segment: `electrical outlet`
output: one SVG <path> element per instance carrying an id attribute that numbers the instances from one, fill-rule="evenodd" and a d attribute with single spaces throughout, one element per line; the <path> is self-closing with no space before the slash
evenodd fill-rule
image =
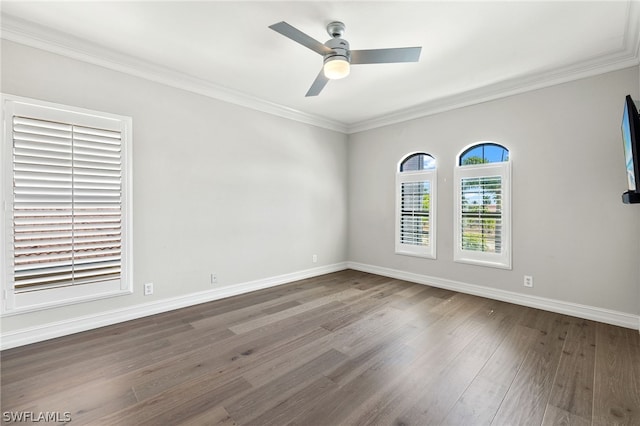
<path id="1" fill-rule="evenodd" d="M 525 275 L 524 277 L 524 281 L 523 285 L 526 287 L 532 288 L 533 286 L 533 277 L 531 276 Z"/>
<path id="2" fill-rule="evenodd" d="M 150 295 L 152 295 L 154 291 L 153 287 L 153 283 L 145 283 L 144 286 L 144 294 L 145 296 Z"/>
<path id="3" fill-rule="evenodd" d="M 212 284 L 216 284 L 217 282 L 217 275 L 216 273 L 212 273 L 210 276 L 210 283 Z"/>
<path id="4" fill-rule="evenodd" d="M 312 262 L 315 263 L 317 263 L 318 258 L 317 254 L 313 254 L 312 258 Z"/>

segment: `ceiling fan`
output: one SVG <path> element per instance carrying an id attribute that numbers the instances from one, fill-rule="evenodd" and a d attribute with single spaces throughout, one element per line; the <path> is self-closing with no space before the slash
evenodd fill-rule
<path id="1" fill-rule="evenodd" d="M 342 38 L 345 30 L 345 24 L 337 21 L 327 24 L 327 32 L 332 38 L 323 44 L 287 23 L 283 21 L 272 25 L 269 28 L 316 52 L 324 57 L 324 64 L 305 96 L 317 96 L 330 79 L 338 79 L 346 77 L 349 73 L 351 64 L 393 63 L 410 62 L 418 62 L 421 51 L 421 47 L 392 48 L 364 50 L 350 50 L 348 41 Z"/>

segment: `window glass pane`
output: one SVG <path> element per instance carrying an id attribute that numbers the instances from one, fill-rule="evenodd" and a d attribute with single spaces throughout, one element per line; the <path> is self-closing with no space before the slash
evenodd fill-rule
<path id="1" fill-rule="evenodd" d="M 419 181 L 417 182 L 403 182 L 401 188 L 401 211 L 400 240 L 402 244 L 406 244 L 422 246 L 429 246 L 430 242 L 430 213 L 431 201 L 430 197 L 431 191 L 429 181 Z"/>
<path id="2" fill-rule="evenodd" d="M 435 160 L 432 156 L 422 153 L 417 153 L 419 154 L 414 154 L 408 157 L 401 163 L 400 168 L 400 172 L 411 171 L 416 171 L 436 169 Z"/>
<path id="3" fill-rule="evenodd" d="M 461 249 L 468 250 L 495 253 L 502 253 L 502 176 L 491 176 L 489 177 L 480 177 L 464 178 L 460 181 L 462 185 L 461 198 Z"/>
<path id="4" fill-rule="evenodd" d="M 509 161 L 509 152 L 507 149 L 500 145 L 492 143 L 486 143 L 473 146 L 460 155 L 460 166 L 468 165 L 503 162 Z"/>

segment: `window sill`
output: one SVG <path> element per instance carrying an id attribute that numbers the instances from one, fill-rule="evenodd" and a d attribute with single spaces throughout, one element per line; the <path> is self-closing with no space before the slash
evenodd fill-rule
<path id="1" fill-rule="evenodd" d="M 9 294 L 3 306 L 2 312 L 0 316 L 4 317 L 54 308 L 101 299 L 129 295 L 133 293 L 132 288 L 121 289 L 119 280 L 109 283 L 100 283 L 54 288 L 46 290 Z"/>
<path id="2" fill-rule="evenodd" d="M 436 256 L 434 252 L 434 254 L 428 253 L 422 253 L 415 251 L 406 250 L 400 249 L 395 249 L 395 254 L 399 255 L 415 257 L 430 259 L 436 259 Z"/>
<path id="3" fill-rule="evenodd" d="M 508 270 L 512 270 L 512 266 L 511 266 L 510 262 L 502 262 L 487 260 L 483 260 L 468 258 L 454 258 L 454 262 L 461 263 L 470 264 L 478 266 L 481 266 L 495 268 Z"/>

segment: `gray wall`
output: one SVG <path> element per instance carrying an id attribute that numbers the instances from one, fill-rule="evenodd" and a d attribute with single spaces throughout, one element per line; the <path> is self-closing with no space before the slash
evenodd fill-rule
<path id="1" fill-rule="evenodd" d="M 20 45 L 2 41 L 2 92 L 133 117 L 134 245 L 134 294 L 2 319 L 2 332 L 211 289 L 210 273 L 217 273 L 220 286 L 233 285 L 346 261 L 347 187 L 347 135 L 280 118 Z M 155 295 L 148 297 L 141 295 L 144 282 L 155 283 Z M 318 254 L 318 263 L 312 263 L 312 254 Z"/>
<path id="2" fill-rule="evenodd" d="M 534 275 L 535 287 L 525 293 L 634 314 L 640 313 L 640 243 L 640 206 L 624 206 L 619 199 L 626 186 L 620 130 L 622 98 L 628 93 L 640 99 L 638 67 L 595 77 L 348 136 L 335 132 L 273 116 L 3 40 L 1 91 L 8 93 L 134 117 L 134 294 L 1 319 L 3 333 L 212 289 L 208 274 L 216 271 L 221 286 L 239 284 L 348 260 L 522 293 L 522 275 Z M 457 152 L 468 144 L 485 140 L 500 142 L 510 148 L 513 161 L 513 271 L 507 271 L 452 262 L 453 166 Z M 394 255 L 394 194 L 395 168 L 402 155 L 425 149 L 438 159 L 438 258 L 433 260 Z M 142 284 L 155 282 L 155 294 L 151 298 L 142 296 Z M 318 254 L 318 264 L 311 263 L 312 254 Z"/>
<path id="3" fill-rule="evenodd" d="M 640 279 L 638 270 L 640 223 L 640 205 L 622 205 L 621 195 L 627 187 L 620 130 L 623 100 L 626 93 L 639 98 L 638 67 L 627 69 L 364 132 L 350 136 L 349 147 L 349 260 L 413 273 L 635 314 L 640 313 Z M 495 141 L 510 148 L 512 161 L 513 267 L 511 271 L 453 262 L 453 168 L 456 156 L 463 147 L 478 141 Z M 423 150 L 435 156 L 438 162 L 437 260 L 422 259 L 394 254 L 394 177 L 397 163 L 406 153 Z M 524 289 L 523 274 L 534 275 L 534 289 Z"/>

